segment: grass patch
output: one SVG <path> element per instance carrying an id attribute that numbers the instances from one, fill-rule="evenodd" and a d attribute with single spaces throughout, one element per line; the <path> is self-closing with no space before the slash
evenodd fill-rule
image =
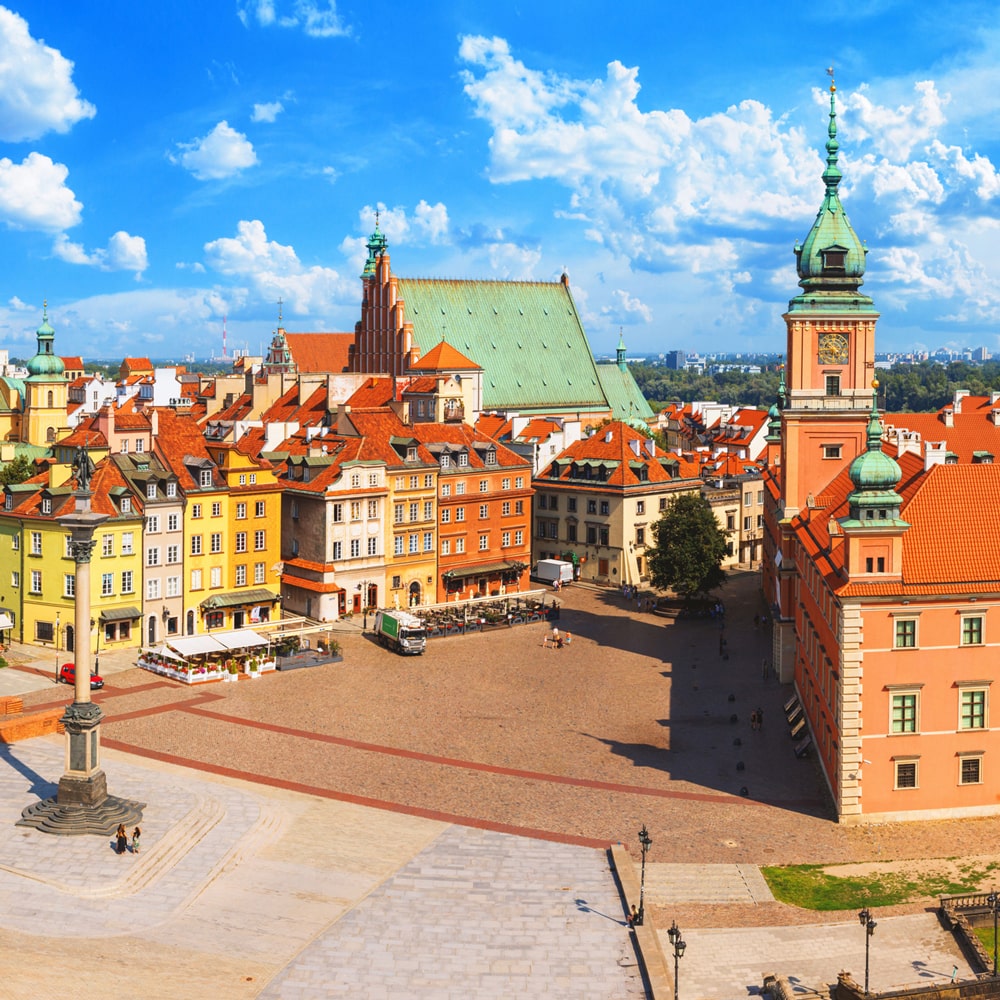
<path id="1" fill-rule="evenodd" d="M 845 910 L 898 905 L 929 896 L 974 891 L 988 874 L 997 870 L 997 863 L 983 865 L 962 864 L 959 881 L 948 871 L 942 870 L 919 873 L 877 872 L 864 876 L 839 876 L 826 873 L 823 865 L 804 865 L 761 868 L 762 873 L 776 899 L 789 905 L 820 911 Z"/>

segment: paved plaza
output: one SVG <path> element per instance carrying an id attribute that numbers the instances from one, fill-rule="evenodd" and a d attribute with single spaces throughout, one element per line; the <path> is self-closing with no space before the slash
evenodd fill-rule
<path id="1" fill-rule="evenodd" d="M 667 951 L 665 930 L 676 915 L 689 945 L 681 964 L 681 996 L 717 1000 L 756 992 L 766 972 L 788 975 L 802 992 L 820 990 L 844 968 L 863 978 L 864 938 L 852 914 L 804 915 L 773 900 L 758 868 L 763 863 L 871 861 L 969 853 L 997 830 L 994 821 L 846 830 L 830 822 L 814 763 L 795 759 L 779 711 L 787 690 L 761 673 L 770 638 L 751 624 L 758 607 L 753 576 L 747 574 L 726 586 L 728 658 L 720 656 L 716 622 L 673 623 L 637 611 L 616 595 L 575 588 L 563 592 L 560 626 L 573 640 L 561 650 L 542 647 L 543 624 L 436 641 L 421 658 L 402 658 L 382 650 L 356 628 L 343 632 L 343 663 L 230 684 L 192 688 L 130 668 L 127 657 L 102 652 L 105 766 L 111 793 L 146 802 L 142 854 L 119 857 L 102 837 L 57 838 L 13 825 L 25 804 L 53 794 L 63 767 L 62 741 L 51 736 L 0 748 L 0 998 L 72 993 L 79 997 L 502 997 L 629 998 L 647 995 L 606 846 L 622 841 L 636 859 L 635 831 L 645 822 L 653 838 L 646 878 L 647 907 Z M 897 915 L 881 914 L 871 949 L 874 990 L 971 974 L 953 941 L 920 905 Z M 72 692 L 52 682 L 47 654 L 16 646 L 4 682 L 23 674 L 26 706 L 65 704 Z M 760 707 L 767 724 L 751 733 L 748 711 Z"/>

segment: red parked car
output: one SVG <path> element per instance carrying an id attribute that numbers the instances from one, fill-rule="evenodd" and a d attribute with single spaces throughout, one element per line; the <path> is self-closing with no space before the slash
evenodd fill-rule
<path id="1" fill-rule="evenodd" d="M 75 664 L 71 663 L 64 663 L 60 669 L 59 674 L 59 680 L 71 685 L 75 685 Z M 96 673 L 91 673 L 90 684 L 91 690 L 95 690 L 103 688 L 105 680 Z"/>

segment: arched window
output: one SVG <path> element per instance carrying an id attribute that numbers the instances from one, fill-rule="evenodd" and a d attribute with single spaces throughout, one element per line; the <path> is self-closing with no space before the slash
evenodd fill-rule
<path id="1" fill-rule="evenodd" d="M 47 394 L 47 407 L 52 408 L 54 404 L 54 396 L 51 390 Z"/>

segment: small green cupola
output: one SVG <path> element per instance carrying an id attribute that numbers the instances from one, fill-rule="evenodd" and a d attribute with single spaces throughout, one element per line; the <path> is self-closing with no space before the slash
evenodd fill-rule
<path id="1" fill-rule="evenodd" d="M 54 354 L 54 341 L 55 331 L 47 320 L 47 301 L 43 306 L 43 322 L 36 332 L 37 340 L 37 354 L 28 361 L 26 366 L 29 373 L 29 377 L 38 381 L 64 377 L 65 367 L 62 359 Z"/>
<path id="2" fill-rule="evenodd" d="M 839 198 L 838 189 L 842 176 L 838 163 L 839 144 L 837 140 L 835 85 L 831 84 L 826 167 L 822 175 L 826 190 L 825 196 L 816 219 L 805 240 L 794 247 L 800 286 L 808 292 L 826 291 L 843 292 L 857 291 L 863 283 L 868 248 L 857 238 Z"/>
<path id="3" fill-rule="evenodd" d="M 768 411 L 767 433 L 765 440 L 770 443 L 780 442 L 781 434 L 781 411 L 785 408 L 786 396 L 786 389 L 784 375 L 784 367 L 782 363 L 779 367 L 779 382 L 775 399 Z"/>
<path id="4" fill-rule="evenodd" d="M 897 527 L 903 524 L 899 519 L 902 499 L 896 491 L 902 476 L 900 467 L 895 460 L 883 452 L 881 447 L 882 429 L 877 410 L 877 393 L 878 381 L 874 379 L 872 408 L 868 426 L 866 450 L 854 459 L 848 470 L 854 489 L 848 497 L 849 516 L 843 524 L 872 526 L 890 524 Z"/>
<path id="5" fill-rule="evenodd" d="M 623 338 L 622 328 L 620 331 L 619 341 L 616 350 L 616 359 L 617 367 L 622 371 L 627 371 L 626 352 L 626 347 Z"/>
<path id="6" fill-rule="evenodd" d="M 376 219 L 375 230 L 370 236 L 366 244 L 368 253 L 363 272 L 363 276 L 374 275 L 378 257 L 385 253 L 387 246 L 387 238 L 379 229 L 379 214 L 376 210 Z"/>

